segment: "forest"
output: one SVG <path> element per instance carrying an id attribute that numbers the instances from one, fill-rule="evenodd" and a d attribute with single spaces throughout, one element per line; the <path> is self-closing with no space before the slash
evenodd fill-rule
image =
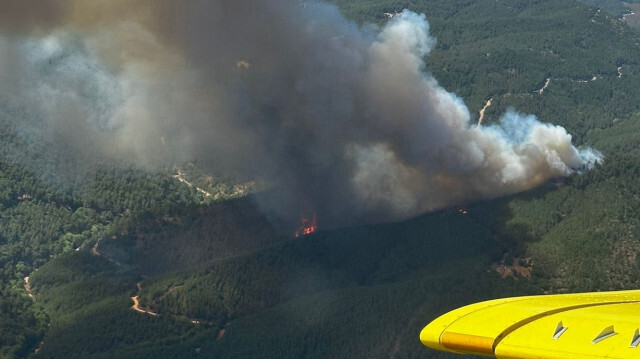
<path id="1" fill-rule="evenodd" d="M 463 98 L 477 124 L 480 110 L 487 105 L 482 126 L 497 123 L 508 108 L 535 115 L 539 120 L 565 126 L 577 146 L 597 148 L 605 159 L 592 170 L 553 180 L 526 192 L 431 212 L 405 221 L 323 230 L 299 238 L 283 230 L 256 205 L 255 198 L 273 190 L 261 182 L 237 181 L 223 174 L 210 174 L 196 161 L 150 170 L 124 160 L 93 161 L 90 153 L 78 153 L 72 158 L 47 145 L 27 143 L 8 119 L 18 111 L 0 104 L 0 308 L 0 358 L 357 358 L 455 358 L 422 347 L 417 337 L 422 326 L 443 312 L 475 301 L 507 296 L 639 288 L 640 284 L 640 180 L 640 100 L 640 34 L 618 18 L 624 13 L 618 1 L 601 2 L 602 12 L 591 1 L 523 0 L 332 0 L 344 15 L 359 24 L 384 24 L 390 14 L 406 9 L 425 14 L 437 43 L 426 60 L 426 69 L 443 87 Z M 134 296 L 142 311 L 132 310 Z"/>
<path id="2" fill-rule="evenodd" d="M 611 0 L 598 1 L 594 0 L 578 0 L 583 3 L 590 6 L 598 7 L 616 17 L 621 18 L 624 14 L 628 14 L 632 11 L 626 4 L 634 4 L 639 2 L 636 0 L 627 1 Z"/>

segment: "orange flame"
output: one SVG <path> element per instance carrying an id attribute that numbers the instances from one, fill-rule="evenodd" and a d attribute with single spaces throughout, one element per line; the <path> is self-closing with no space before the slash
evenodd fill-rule
<path id="1" fill-rule="evenodd" d="M 295 233 L 295 237 L 304 236 L 304 235 L 308 235 L 315 232 L 317 229 L 317 217 L 314 213 L 310 218 L 303 217 L 301 218 L 301 222 L 298 229 Z"/>

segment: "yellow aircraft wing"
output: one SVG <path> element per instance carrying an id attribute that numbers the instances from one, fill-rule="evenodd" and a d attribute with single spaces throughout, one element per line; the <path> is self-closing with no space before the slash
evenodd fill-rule
<path id="1" fill-rule="evenodd" d="M 640 358 L 640 290 L 519 297 L 494 300 L 473 304 L 454 310 L 439 317 L 425 327 L 419 335 L 423 344 L 434 349 L 456 353 L 491 356 L 501 359 L 558 358 Z"/>

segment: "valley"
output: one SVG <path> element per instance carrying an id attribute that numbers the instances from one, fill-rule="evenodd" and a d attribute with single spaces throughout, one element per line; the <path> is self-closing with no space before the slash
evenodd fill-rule
<path id="1" fill-rule="evenodd" d="M 603 11 L 573 1 L 413 0 L 333 0 L 340 13 L 358 24 L 385 24 L 404 8 L 425 14 L 434 43 L 422 69 L 468 105 L 469 126 L 495 127 L 509 109 L 564 127 L 578 150 L 590 147 L 600 151 L 604 159 L 588 171 L 585 167 L 524 192 L 469 201 L 402 219 L 380 216 L 344 227 L 325 227 L 322 215 L 293 224 L 275 214 L 273 203 L 291 201 L 275 183 L 243 177 L 212 177 L 205 161 L 189 161 L 150 168 L 122 159 L 91 160 L 90 153 L 52 146 L 46 151 L 31 142 L 14 118 L 36 122 L 34 112 L 16 105 L 6 91 L 0 93 L 0 292 L 0 359 L 10 358 L 456 358 L 424 348 L 417 339 L 421 327 L 441 313 L 472 302 L 506 296 L 640 288 L 640 180 L 640 35 L 610 9 L 619 9 L 617 2 Z M 244 91 L 255 72 L 271 63 L 247 57 L 247 65 L 234 72 L 234 91 Z M 303 133 L 295 141 L 317 145 L 326 139 Z M 344 39 L 330 38 L 326 48 L 346 50 Z M 259 110 L 278 115 L 277 98 Z M 326 103 L 342 103 L 340 94 L 329 90 Z M 302 76 L 294 90 L 304 92 L 310 77 Z M 280 148 L 288 146 L 275 140 L 259 148 Z M 296 237 L 296 226 L 311 227 L 312 231 Z M 297 204 L 304 212 L 292 215 L 294 222 L 307 215 L 304 204 Z M 246 138 L 217 138 L 221 142 L 245 142 Z M 285 121 L 277 131 L 296 131 Z M 83 84 L 81 94 L 98 86 Z M 235 71 L 238 58 L 226 59 Z M 305 110 L 326 111 L 326 107 L 310 107 Z M 89 98 L 82 100 L 105 112 Z M 310 182 L 300 187 L 312 193 Z M 318 165 L 332 158 L 319 156 Z M 388 191 L 382 184 L 371 191 Z"/>

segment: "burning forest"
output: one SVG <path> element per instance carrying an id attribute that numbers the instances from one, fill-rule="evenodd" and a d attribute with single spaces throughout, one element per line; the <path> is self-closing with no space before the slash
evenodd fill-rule
<path id="1" fill-rule="evenodd" d="M 298 228 L 295 233 L 295 237 L 305 236 L 313 233 L 318 229 L 317 222 L 317 216 L 314 214 L 308 218 L 306 217 L 302 217 Z"/>
<path id="2" fill-rule="evenodd" d="M 280 197 L 261 202 L 263 209 L 294 222 L 304 211 L 300 203 L 308 203 L 325 226 L 397 220 L 442 207 L 518 192 L 541 184 L 548 179 L 588 169 L 602 157 L 596 150 L 576 148 L 565 129 L 510 110 L 496 126 L 474 126 L 463 100 L 440 86 L 423 68 L 436 41 L 430 34 L 426 16 L 406 10 L 390 18 L 384 26 L 358 25 L 345 19 L 335 6 L 317 1 L 280 0 L 244 0 L 232 1 L 114 0 L 84 1 L 24 0 L 8 2 L 0 15 L 0 102 L 11 116 L 9 120 L 25 140 L 64 143 L 69 150 L 89 152 L 97 158 L 132 158 L 149 169 L 196 158 L 213 171 L 264 179 L 282 189 Z M 316 215 L 301 222 L 299 236 L 316 231 Z"/>

